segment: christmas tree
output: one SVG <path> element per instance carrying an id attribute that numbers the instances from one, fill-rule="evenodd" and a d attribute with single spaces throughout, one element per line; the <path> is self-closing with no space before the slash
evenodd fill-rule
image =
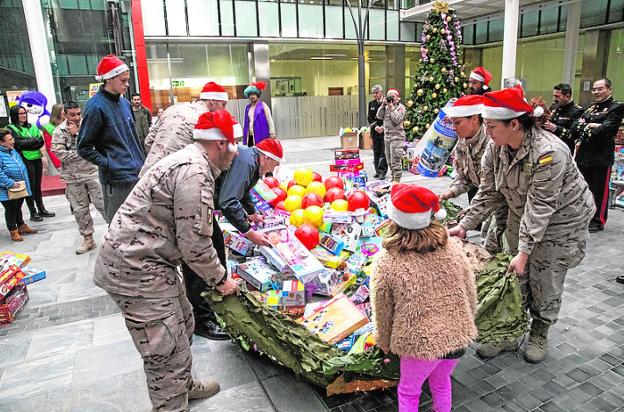
<path id="1" fill-rule="evenodd" d="M 468 86 L 462 63 L 463 59 L 461 25 L 457 16 L 447 3 L 442 1 L 435 1 L 424 25 L 421 41 L 421 57 L 412 92 L 406 103 L 407 111 L 404 122 L 407 139 L 411 141 L 420 138 L 432 124 L 439 111 L 451 98 L 459 97 Z"/>

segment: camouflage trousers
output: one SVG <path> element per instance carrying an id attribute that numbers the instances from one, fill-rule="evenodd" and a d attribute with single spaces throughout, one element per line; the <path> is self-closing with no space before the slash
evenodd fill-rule
<path id="1" fill-rule="evenodd" d="M 481 232 L 481 236 L 483 240 L 483 247 L 491 254 L 496 254 L 501 252 L 504 248 L 503 236 L 506 228 L 508 209 L 506 205 L 504 205 L 492 213 L 483 223 Z"/>
<path id="2" fill-rule="evenodd" d="M 546 324 L 551 325 L 557 321 L 564 289 L 564 281 L 568 270 L 576 267 L 584 259 L 587 235 L 586 229 L 584 234 L 573 234 L 566 238 L 554 240 L 545 240 L 535 244 L 528 261 L 525 275 L 518 278 L 522 290 L 524 305 L 529 311 L 533 319 L 537 319 Z"/>
<path id="3" fill-rule="evenodd" d="M 188 398 L 188 390 L 192 381 L 191 374 L 192 358 L 190 346 L 194 327 L 192 308 L 186 296 L 183 285 L 179 281 L 180 295 L 172 298 L 150 299 L 124 296 L 108 293 L 121 310 L 127 327 L 134 343 L 143 360 L 149 394 L 154 412 L 189 411 Z"/>
<path id="4" fill-rule="evenodd" d="M 66 195 L 74 212 L 74 216 L 78 225 L 79 231 L 83 237 L 93 233 L 93 221 L 90 212 L 90 204 L 92 203 L 104 218 L 104 206 L 102 190 L 99 182 L 97 178 L 86 181 L 77 183 L 67 183 L 67 188 Z"/>
<path id="5" fill-rule="evenodd" d="M 391 176 L 393 181 L 400 181 L 402 174 L 402 165 L 401 160 L 404 153 L 404 140 L 394 139 L 390 140 L 385 138 L 384 143 L 384 149 L 386 161 L 391 172 Z"/>

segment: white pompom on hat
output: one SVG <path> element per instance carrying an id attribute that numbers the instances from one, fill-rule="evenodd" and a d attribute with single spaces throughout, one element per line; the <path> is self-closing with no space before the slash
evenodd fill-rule
<path id="1" fill-rule="evenodd" d="M 393 186 L 391 190 L 391 202 L 389 203 L 388 214 L 389 218 L 399 226 L 406 229 L 413 230 L 424 229 L 430 225 L 432 216 L 437 220 L 442 221 L 446 218 L 446 210 L 440 207 L 439 199 L 437 195 L 427 188 L 411 184 L 406 184 L 398 183 Z"/>

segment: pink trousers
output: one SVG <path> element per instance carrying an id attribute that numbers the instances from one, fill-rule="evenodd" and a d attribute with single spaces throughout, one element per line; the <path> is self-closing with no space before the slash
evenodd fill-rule
<path id="1" fill-rule="evenodd" d="M 451 393 L 452 388 L 451 379 L 451 374 L 453 370 L 458 363 L 460 359 L 438 360 L 430 361 L 407 357 L 400 358 L 400 381 L 398 387 L 399 412 L 418 412 L 421 391 L 423 383 L 428 379 L 433 403 L 433 411 L 438 412 L 446 412 L 451 411 L 452 400 Z"/>

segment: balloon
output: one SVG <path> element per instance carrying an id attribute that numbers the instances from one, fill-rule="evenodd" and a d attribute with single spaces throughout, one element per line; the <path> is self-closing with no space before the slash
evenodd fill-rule
<path id="1" fill-rule="evenodd" d="M 278 202 L 275 206 L 275 209 L 284 210 L 285 210 L 284 203 L 284 201 L 282 201 Z"/>
<path id="2" fill-rule="evenodd" d="M 319 242 L 319 233 L 317 228 L 309 224 L 304 223 L 295 230 L 295 235 L 302 243 L 306 248 L 310 250 L 317 246 Z"/>
<path id="3" fill-rule="evenodd" d="M 275 187 L 271 189 L 277 196 L 274 200 L 270 202 L 271 206 L 276 207 L 276 205 L 280 202 L 285 200 L 287 196 L 287 192 L 285 190 L 280 187 Z"/>
<path id="4" fill-rule="evenodd" d="M 280 183 L 279 187 L 286 192 L 288 191 L 289 185 L 288 187 L 288 182 L 284 182 L 286 181 Z"/>
<path id="5" fill-rule="evenodd" d="M 284 209 L 290 212 L 291 212 L 297 209 L 301 209 L 302 203 L 302 199 L 300 196 L 296 195 L 289 195 L 284 201 Z"/>
<path id="6" fill-rule="evenodd" d="M 335 199 L 330 205 L 331 209 L 335 210 L 336 211 L 347 211 L 349 208 L 348 202 L 346 200 L 342 199 Z"/>
<path id="7" fill-rule="evenodd" d="M 326 189 L 322 182 L 315 181 L 311 181 L 306 188 L 306 192 L 309 193 L 314 193 L 318 195 L 321 199 L 323 199 L 326 193 Z"/>
<path id="8" fill-rule="evenodd" d="M 293 187 L 291 186 L 298 184 L 293 180 L 292 180 L 288 182 L 287 187 L 288 188 Z"/>
<path id="9" fill-rule="evenodd" d="M 336 187 L 331 187 L 327 192 L 325 196 L 325 201 L 330 202 L 330 203 L 338 199 L 342 199 L 346 200 L 346 197 L 343 189 Z"/>
<path id="10" fill-rule="evenodd" d="M 279 180 L 274 177 L 265 177 L 263 180 L 264 183 L 270 188 L 274 188 L 279 187 L 280 183 Z"/>
<path id="11" fill-rule="evenodd" d="M 323 182 L 322 176 L 318 173 L 317 172 L 313 172 L 313 181 L 318 182 Z"/>
<path id="12" fill-rule="evenodd" d="M 340 189 L 344 189 L 344 185 L 343 180 L 336 176 L 331 176 L 327 178 L 326 178 L 324 182 L 325 188 L 328 190 L 333 187 L 339 187 Z"/>
<path id="13" fill-rule="evenodd" d="M 303 208 L 307 208 L 314 205 L 317 206 L 323 206 L 323 198 L 317 194 L 315 193 L 307 193 L 307 194 L 303 196 L 302 202 L 302 206 Z"/>
<path id="14" fill-rule="evenodd" d="M 308 223 L 316 227 L 320 227 L 323 223 L 324 210 L 318 206 L 314 205 L 306 208 L 304 211 L 303 219 L 304 223 Z"/>
<path id="15" fill-rule="evenodd" d="M 306 186 L 311 182 L 312 182 L 314 178 L 312 170 L 305 168 L 307 169 L 296 169 L 294 173 L 294 179 L 296 183 L 300 185 L 305 187 Z"/>
<path id="16" fill-rule="evenodd" d="M 296 195 L 300 197 L 302 197 L 305 195 L 306 191 L 304 187 L 299 185 L 294 185 L 290 187 L 287 192 L 289 196 L 292 195 Z"/>
<path id="17" fill-rule="evenodd" d="M 298 227 L 302 225 L 304 222 L 304 210 L 302 209 L 299 209 L 295 210 L 291 213 L 289 221 L 291 225 Z"/>
<path id="18" fill-rule="evenodd" d="M 368 209 L 370 202 L 369 198 L 366 193 L 360 190 L 355 190 L 347 197 L 348 205 L 348 211 L 354 211 L 358 209 Z"/>

